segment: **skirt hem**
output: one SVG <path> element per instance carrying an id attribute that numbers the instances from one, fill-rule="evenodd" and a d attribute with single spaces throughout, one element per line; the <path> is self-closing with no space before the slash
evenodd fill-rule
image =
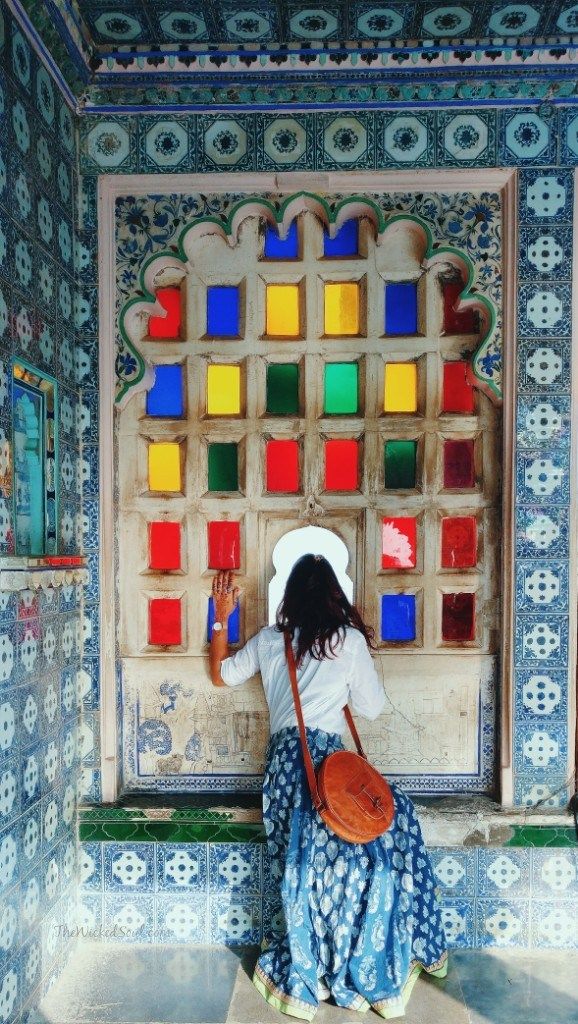
<path id="1" fill-rule="evenodd" d="M 405 1016 L 405 1010 L 417 979 L 422 971 L 434 977 L 442 978 L 447 976 L 448 964 L 448 956 L 447 951 L 434 963 L 427 966 L 418 961 L 414 961 L 410 966 L 410 971 L 403 987 L 399 995 L 390 999 L 380 1000 L 371 1004 L 373 1010 L 379 1015 L 386 1019 L 393 1019 Z"/>

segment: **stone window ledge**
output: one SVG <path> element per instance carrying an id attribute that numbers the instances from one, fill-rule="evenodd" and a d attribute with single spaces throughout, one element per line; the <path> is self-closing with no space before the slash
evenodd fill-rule
<path id="1" fill-rule="evenodd" d="M 261 800 L 259 795 L 219 797 L 219 804 L 210 796 L 180 794 L 171 796 L 127 795 L 114 804 L 86 805 L 79 807 L 80 840 L 114 838 L 117 827 L 135 825 L 133 837 L 173 841 L 189 836 L 191 841 L 244 841 L 257 841 L 262 828 Z M 517 846 L 570 846 L 576 843 L 572 815 L 563 809 L 525 808 L 503 808 L 489 798 L 465 796 L 414 799 L 426 844 L 430 847 Z M 125 835 L 128 842 L 131 835 L 123 830 L 118 836 Z M 112 834 L 106 834 L 107 824 Z"/>

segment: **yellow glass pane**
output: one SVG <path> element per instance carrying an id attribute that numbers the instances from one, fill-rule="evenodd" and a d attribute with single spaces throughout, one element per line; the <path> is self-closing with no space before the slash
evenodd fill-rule
<path id="1" fill-rule="evenodd" d="M 324 298 L 324 321 L 325 327 L 323 332 L 327 335 L 357 335 L 359 331 L 359 284 L 354 282 L 345 283 L 325 283 Z"/>
<path id="2" fill-rule="evenodd" d="M 240 367 L 235 365 L 209 365 L 207 380 L 207 412 L 212 415 L 235 415 L 240 413 Z"/>
<path id="3" fill-rule="evenodd" d="M 415 363 L 388 363 L 385 367 L 385 383 L 384 412 L 415 412 L 417 408 L 417 368 Z"/>
<path id="4" fill-rule="evenodd" d="M 154 442 L 149 444 L 148 453 L 148 464 L 149 490 L 153 491 L 174 492 L 181 492 L 181 484 L 180 445 L 175 442 L 166 443 Z"/>
<path id="5" fill-rule="evenodd" d="M 285 284 L 275 285 L 269 283 L 266 287 L 266 335 L 273 337 L 298 337 L 300 332 L 299 313 L 299 285 Z"/>

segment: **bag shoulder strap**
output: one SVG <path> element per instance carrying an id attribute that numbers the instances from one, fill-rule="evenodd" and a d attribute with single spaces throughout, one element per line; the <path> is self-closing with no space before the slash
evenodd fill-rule
<path id="1" fill-rule="evenodd" d="M 301 703 L 298 688 L 296 672 L 296 665 L 290 637 L 288 631 L 284 631 L 285 651 L 291 685 L 302 746 L 305 769 L 314 806 L 318 809 L 323 805 L 318 789 L 315 771 L 307 742 Z M 343 710 L 356 747 L 360 756 L 367 760 L 358 735 L 349 706 L 347 704 Z"/>

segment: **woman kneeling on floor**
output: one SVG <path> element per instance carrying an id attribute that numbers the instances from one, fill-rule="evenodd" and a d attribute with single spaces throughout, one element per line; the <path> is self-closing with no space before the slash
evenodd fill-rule
<path id="1" fill-rule="evenodd" d="M 344 707 L 349 702 L 354 712 L 373 721 L 383 709 L 386 700 L 369 651 L 374 635 L 347 599 L 329 562 L 323 556 L 308 554 L 299 559 L 290 573 L 274 627 L 263 628 L 232 656 L 228 657 L 227 622 L 239 594 L 231 573 L 221 572 L 213 580 L 215 618 L 210 655 L 211 677 L 214 685 L 238 686 L 260 671 L 270 714 L 270 731 L 263 790 L 263 815 L 273 882 L 278 889 L 283 925 L 264 922 L 264 938 L 252 981 L 267 1001 L 279 1011 L 312 1021 L 320 1000 L 332 997 L 337 1005 L 362 1012 L 371 1007 L 384 1018 L 401 1017 L 420 970 L 441 978 L 448 972 L 446 942 L 434 889 L 434 877 L 413 805 L 399 787 L 392 783 L 395 813 L 391 827 L 382 836 L 363 845 L 349 842 L 331 832 L 313 807 L 306 777 L 284 646 L 284 633 L 291 635 L 308 744 L 315 768 L 332 752 L 343 749 Z"/>

